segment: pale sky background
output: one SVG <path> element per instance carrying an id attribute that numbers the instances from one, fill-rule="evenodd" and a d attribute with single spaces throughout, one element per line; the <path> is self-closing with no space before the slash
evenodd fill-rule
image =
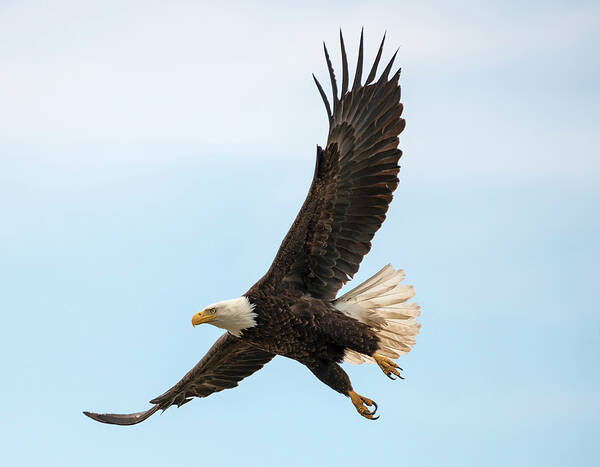
<path id="1" fill-rule="evenodd" d="M 86 466 L 233 465 L 594 466 L 600 456 L 600 317 L 597 303 L 600 224 L 600 168 L 598 134 L 600 119 L 600 8 L 597 2 L 364 2 L 245 3 L 69 1 L 39 2 L 2 0 L 0 4 L 0 351 L 2 362 L 0 438 L 3 465 Z M 366 60 L 372 60 L 383 32 L 387 29 L 387 59 L 397 46 L 407 127 L 401 138 L 401 181 L 388 217 L 355 279 L 361 282 L 389 262 L 404 269 L 422 307 L 422 331 L 412 352 L 400 360 L 407 380 L 391 382 L 376 367 L 345 365 L 357 391 L 378 401 L 381 417 L 376 423 L 359 418 L 348 400 L 323 385 L 298 363 L 279 357 L 236 388 L 164 413 L 134 427 L 114 427 L 91 422 L 80 411 L 137 411 L 148 407 L 146 402 L 178 381 L 202 356 L 221 332 L 209 326 L 192 329 L 191 315 L 211 302 L 241 295 L 265 272 L 306 194 L 314 166 L 315 146 L 325 141 L 328 122 L 310 73 L 328 84 L 321 43 L 325 39 L 339 71 L 338 28 L 343 28 L 353 66 L 361 27 L 365 27 Z"/>

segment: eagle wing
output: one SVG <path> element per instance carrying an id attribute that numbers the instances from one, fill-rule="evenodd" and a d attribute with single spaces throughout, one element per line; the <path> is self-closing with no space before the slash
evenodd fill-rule
<path id="1" fill-rule="evenodd" d="M 343 38 L 340 30 L 340 38 L 343 68 L 341 94 L 339 98 L 333 68 L 324 43 L 324 49 L 333 92 L 333 112 L 321 85 L 313 75 L 326 108 L 329 121 L 329 130 L 326 148 L 317 147 L 317 157 L 314 177 L 307 197 L 298 215 L 286 236 L 268 272 L 254 287 L 288 288 L 323 299 L 333 300 L 338 290 L 358 271 L 361 260 L 371 248 L 371 240 L 385 218 L 394 191 L 398 184 L 399 160 L 402 153 L 398 148 L 399 136 L 406 123 L 401 117 L 403 107 L 400 101 L 399 70 L 388 80 L 396 53 L 375 83 L 374 81 L 384 44 L 384 37 L 365 84 L 361 84 L 363 59 L 363 35 L 361 35 L 357 66 L 352 88 L 348 90 L 348 67 Z"/>
<path id="2" fill-rule="evenodd" d="M 180 406 L 188 402 L 194 397 L 206 397 L 216 392 L 235 387 L 241 380 L 259 370 L 275 356 L 271 353 L 265 352 L 226 332 L 217 340 L 197 365 L 193 368 L 174 386 L 163 394 L 150 401 L 154 406 L 145 411 L 128 414 L 102 414 L 87 412 L 83 412 L 86 416 L 103 423 L 122 425 L 132 425 L 142 422 L 159 410 L 165 410 L 173 405 Z"/>

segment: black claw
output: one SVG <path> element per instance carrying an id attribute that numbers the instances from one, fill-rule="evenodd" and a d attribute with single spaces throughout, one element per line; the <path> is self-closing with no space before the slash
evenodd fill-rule
<path id="1" fill-rule="evenodd" d="M 397 379 L 393 377 L 391 371 L 390 373 L 386 373 L 386 375 L 389 379 L 393 380 Z"/>
<path id="2" fill-rule="evenodd" d="M 380 418 L 380 416 L 378 416 L 370 418 L 370 420 L 376 420 Z"/>
<path id="3" fill-rule="evenodd" d="M 375 401 L 371 401 L 374 403 L 372 405 L 376 408 L 372 411 L 372 415 L 373 415 L 377 412 L 378 408 L 378 407 Z"/>

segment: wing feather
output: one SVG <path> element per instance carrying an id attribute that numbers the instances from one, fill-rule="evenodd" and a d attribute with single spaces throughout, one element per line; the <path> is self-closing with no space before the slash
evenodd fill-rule
<path id="1" fill-rule="evenodd" d="M 385 42 L 386 34 L 384 33 L 382 40 L 375 59 L 370 72 L 365 83 L 365 85 L 367 85 L 371 83 L 375 78 L 377 70 L 378 65 L 382 55 L 384 43 Z"/>
<path id="2" fill-rule="evenodd" d="M 342 58 L 342 88 L 341 93 L 342 97 L 347 93 L 348 87 L 349 75 L 348 68 L 348 64 L 346 52 L 342 33 L 341 28 L 339 33 L 340 39 L 340 43 Z"/>
<path id="3" fill-rule="evenodd" d="M 216 392 L 236 387 L 240 381 L 260 369 L 273 358 L 273 354 L 261 350 L 226 332 L 217 340 L 197 365 L 193 368 L 174 386 L 163 394 L 151 400 L 150 404 L 155 404 L 149 410 L 130 414 L 101 414 L 89 412 L 82 412 L 87 416 L 99 422 L 120 425 L 132 425 L 142 422 L 159 410 L 164 410 L 174 405 L 180 406 L 188 402 L 194 397 L 206 397 Z"/>
<path id="4" fill-rule="evenodd" d="M 363 61 L 363 31 L 361 28 L 361 35 L 360 39 L 359 52 L 357 62 L 357 67 L 353 84 L 352 89 L 354 92 L 361 84 L 362 75 Z"/>

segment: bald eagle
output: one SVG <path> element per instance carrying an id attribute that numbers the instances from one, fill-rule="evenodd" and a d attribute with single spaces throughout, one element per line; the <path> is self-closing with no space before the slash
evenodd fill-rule
<path id="1" fill-rule="evenodd" d="M 266 274 L 241 297 L 212 304 L 193 316 L 192 325 L 208 323 L 226 330 L 202 359 L 172 388 L 149 402 L 154 405 L 146 411 L 129 414 L 83 413 L 102 423 L 129 425 L 140 423 L 159 410 L 165 410 L 173 405 L 181 406 L 195 397 L 205 397 L 222 390 L 235 387 L 241 380 L 257 371 L 277 355 L 291 358 L 305 365 L 321 381 L 336 391 L 348 397 L 359 414 L 368 419 L 376 419 L 377 403 L 356 393 L 340 362 L 376 363 L 390 379 L 402 378 L 400 368 L 393 360 L 410 351 L 420 327 L 416 320 L 420 310 L 415 302 L 408 302 L 414 295 L 413 287 L 401 284 L 405 274 L 387 265 L 372 277 L 337 299 L 337 292 L 357 271 L 362 258 L 370 251 L 372 238 L 384 220 L 398 182 L 400 151 L 398 147 L 399 135 L 405 127 L 400 100 L 399 70 L 389 77 L 396 53 L 375 82 L 385 40 L 384 36 L 366 81 L 362 84 L 363 36 L 361 32 L 356 72 L 350 89 L 347 58 L 341 30 L 342 79 L 340 95 L 328 51 L 323 44 L 333 95 L 332 108 L 319 81 L 313 77 L 327 112 L 329 129 L 325 150 L 318 146 L 313 180 L 306 199 Z"/>

